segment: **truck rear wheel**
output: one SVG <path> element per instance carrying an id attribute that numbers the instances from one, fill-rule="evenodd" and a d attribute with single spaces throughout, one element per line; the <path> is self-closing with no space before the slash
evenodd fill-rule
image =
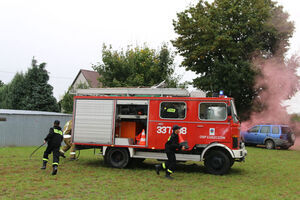
<path id="1" fill-rule="evenodd" d="M 228 172 L 231 166 L 230 167 L 231 163 L 229 157 L 223 152 L 221 151 L 213 150 L 208 153 L 209 154 L 205 157 L 204 164 L 206 169 L 209 173 L 217 175 L 222 175 Z"/>
<path id="2" fill-rule="evenodd" d="M 111 148 L 107 153 L 105 158 L 108 164 L 113 167 L 118 168 L 123 168 L 127 166 L 129 162 L 129 155 L 127 149 L 121 148 Z"/>

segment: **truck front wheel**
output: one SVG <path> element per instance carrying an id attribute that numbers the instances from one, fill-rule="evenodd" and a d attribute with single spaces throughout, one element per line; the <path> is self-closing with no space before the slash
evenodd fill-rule
<path id="1" fill-rule="evenodd" d="M 223 152 L 221 151 L 213 150 L 207 153 L 209 154 L 205 157 L 204 164 L 206 169 L 209 173 L 217 175 L 222 175 L 228 172 L 231 166 L 229 165 L 231 165 L 229 157 Z"/>
<path id="2" fill-rule="evenodd" d="M 127 149 L 121 148 L 111 148 L 107 153 L 105 158 L 108 164 L 113 167 L 118 168 L 123 168 L 127 166 L 129 162 L 129 155 Z"/>

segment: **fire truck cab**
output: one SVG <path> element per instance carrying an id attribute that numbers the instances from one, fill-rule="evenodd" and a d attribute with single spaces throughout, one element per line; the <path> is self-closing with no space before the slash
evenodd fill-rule
<path id="1" fill-rule="evenodd" d="M 234 104 L 234 100 L 225 96 L 217 97 L 189 97 L 188 91 L 183 89 L 161 88 L 157 89 L 147 88 L 117 89 L 111 88 L 109 89 L 86 89 L 78 90 L 74 100 L 73 125 L 72 140 L 75 144 L 77 149 L 100 148 L 104 157 L 104 161 L 112 167 L 121 168 L 126 167 L 131 160 L 143 160 L 148 158 L 160 160 L 166 160 L 167 158 L 164 152 L 165 144 L 172 132 L 172 128 L 175 124 L 181 126 L 180 133 L 182 137 L 188 144 L 188 149 L 178 151 L 175 158 L 179 161 L 204 161 L 205 168 L 209 173 L 216 174 L 226 174 L 235 161 L 244 161 L 247 152 L 240 136 L 240 125 Z"/>

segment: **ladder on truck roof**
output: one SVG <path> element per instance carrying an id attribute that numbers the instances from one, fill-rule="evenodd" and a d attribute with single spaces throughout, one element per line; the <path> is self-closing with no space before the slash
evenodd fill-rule
<path id="1" fill-rule="evenodd" d="M 87 89 L 77 89 L 75 93 L 78 96 L 95 96 L 112 95 L 133 96 L 145 95 L 146 96 L 158 96 L 162 97 L 167 96 L 184 97 L 188 97 L 190 96 L 189 92 L 185 89 L 179 88 L 91 88 Z"/>

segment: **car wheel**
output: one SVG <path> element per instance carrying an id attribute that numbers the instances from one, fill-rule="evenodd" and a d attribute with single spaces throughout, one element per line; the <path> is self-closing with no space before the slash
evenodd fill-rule
<path id="1" fill-rule="evenodd" d="M 111 148 L 107 153 L 106 158 L 105 158 L 107 162 L 111 166 L 117 168 L 123 168 L 127 166 L 129 162 L 129 155 L 127 149 L 121 148 Z"/>
<path id="2" fill-rule="evenodd" d="M 208 153 L 209 154 L 205 157 L 204 164 L 206 169 L 209 173 L 217 175 L 222 175 L 228 172 L 230 168 L 231 163 L 229 158 L 224 152 L 220 151 L 213 150 Z"/>
<path id="3" fill-rule="evenodd" d="M 267 140 L 265 143 L 266 149 L 274 149 L 275 147 L 275 145 L 273 141 L 271 140 Z"/>

